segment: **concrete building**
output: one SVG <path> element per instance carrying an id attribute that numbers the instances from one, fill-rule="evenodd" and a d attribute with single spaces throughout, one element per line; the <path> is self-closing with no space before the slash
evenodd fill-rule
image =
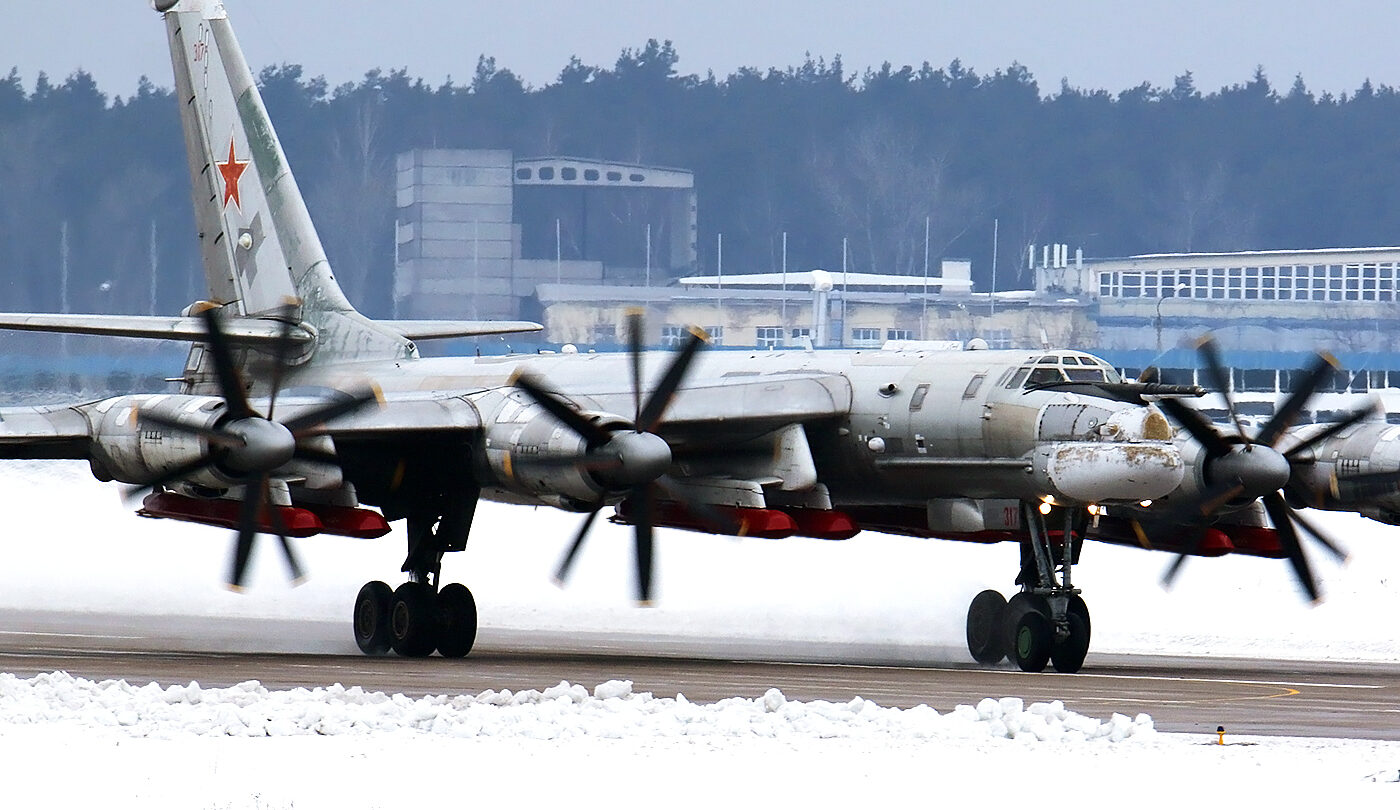
<path id="1" fill-rule="evenodd" d="M 401 318 L 479 318 L 516 319 L 535 315 L 527 310 L 538 285 L 549 283 L 597 284 L 642 281 L 655 261 L 657 276 L 693 270 L 696 263 L 696 205 L 693 174 L 689 171 L 564 157 L 516 159 L 510 150 L 427 150 L 404 152 L 397 159 L 396 257 L 393 290 L 395 315 Z M 606 253 L 618 241 L 614 219 L 598 213 L 617 197 L 627 196 L 631 208 L 641 211 L 633 225 L 636 259 L 629 265 Z"/>

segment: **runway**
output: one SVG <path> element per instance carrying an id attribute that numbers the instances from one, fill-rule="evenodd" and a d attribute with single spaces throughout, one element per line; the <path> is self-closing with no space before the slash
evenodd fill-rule
<path id="1" fill-rule="evenodd" d="M 664 642 L 604 637 L 552 639 L 546 634 L 484 634 L 478 650 L 465 660 L 373 658 L 347 653 L 346 643 L 315 640 L 348 636 L 348 628 L 328 624 L 264 620 L 250 628 L 246 621 L 215 618 L 130 618 L 110 615 L 0 612 L 0 670 L 23 678 L 59 669 L 92 680 L 123 679 L 133 683 L 183 684 L 193 680 L 209 688 L 255 679 L 272 689 L 338 684 L 405 695 L 478 693 L 490 689 L 542 689 L 564 680 L 590 686 L 612 679 L 632 680 L 635 690 L 705 702 L 736 696 L 754 697 L 776 687 L 791 699 L 846 702 L 857 695 L 886 706 L 929 705 L 941 712 L 988 697 L 1019 696 L 1028 702 L 1059 699 L 1076 712 L 1105 718 L 1115 712 L 1152 714 L 1158 730 L 1201 734 L 1203 741 L 1213 741 L 1218 725 L 1231 734 L 1400 740 L 1400 664 L 1279 661 L 1091 654 L 1079 675 L 1029 674 L 1005 667 L 985 669 L 957 664 L 814 663 L 812 655 L 769 648 L 765 654 L 705 658 L 675 655 Z M 311 652 L 289 652 L 302 638 Z"/>

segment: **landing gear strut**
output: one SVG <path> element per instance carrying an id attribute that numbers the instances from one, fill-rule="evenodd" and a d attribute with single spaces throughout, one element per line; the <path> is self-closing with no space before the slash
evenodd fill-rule
<path id="1" fill-rule="evenodd" d="M 1057 672 L 1072 673 L 1080 671 L 1089 647 L 1091 629 L 1089 611 L 1077 588 L 1072 587 L 1071 572 L 1083 542 L 1088 512 L 1075 508 L 1057 508 L 1064 520 L 1058 543 L 1052 542 L 1047 518 L 1031 503 L 1022 503 L 1022 517 L 1030 536 L 1022 545 L 1022 569 L 1015 582 L 1022 587 L 1008 602 L 995 590 L 979 592 L 969 607 L 966 631 L 969 650 L 976 662 L 993 665 L 1006 656 L 1026 672 L 1040 672 L 1050 663 Z"/>
<path id="2" fill-rule="evenodd" d="M 470 590 L 457 582 L 439 587 L 442 556 L 447 551 L 461 550 L 466 536 L 466 526 L 453 526 L 447 518 L 430 520 L 410 516 L 408 520 L 409 550 L 403 568 L 409 580 L 393 590 L 384 582 L 370 582 L 362 587 L 356 599 L 353 617 L 356 643 L 366 655 L 385 655 L 390 649 L 403 657 L 427 657 L 436 649 L 443 657 L 458 658 L 466 656 L 473 647 L 477 630 L 477 608 Z M 460 544 L 449 541 L 452 537 L 460 537 Z M 464 519 L 470 523 L 469 513 Z"/>

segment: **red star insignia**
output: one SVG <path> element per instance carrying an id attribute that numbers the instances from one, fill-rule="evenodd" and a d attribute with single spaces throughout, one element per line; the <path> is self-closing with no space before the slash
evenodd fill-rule
<path id="1" fill-rule="evenodd" d="M 248 161 L 236 161 L 234 139 L 231 135 L 227 162 L 215 162 L 225 183 L 223 204 L 226 208 L 230 198 L 241 212 L 241 203 L 239 193 L 239 181 L 242 174 L 247 169 Z"/>

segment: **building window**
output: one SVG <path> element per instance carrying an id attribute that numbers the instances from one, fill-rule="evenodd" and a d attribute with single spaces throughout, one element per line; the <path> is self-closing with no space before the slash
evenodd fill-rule
<path id="1" fill-rule="evenodd" d="M 783 346 L 783 327 L 779 326 L 762 326 L 756 328 L 756 346 L 760 348 L 771 349 Z"/>
<path id="2" fill-rule="evenodd" d="M 984 338 L 987 342 L 990 349 L 1008 349 L 1012 348 L 1012 329 L 993 329 L 984 331 Z"/>
<path id="3" fill-rule="evenodd" d="M 669 324 L 663 326 L 661 330 L 661 346 L 668 348 L 675 348 L 680 346 L 684 341 L 687 331 L 683 326 L 677 325 Z"/>
<path id="4" fill-rule="evenodd" d="M 886 330 L 886 341 L 908 341 L 913 340 L 913 331 L 909 329 L 901 329 L 891 328 Z"/>
<path id="5" fill-rule="evenodd" d="M 712 346 L 723 346 L 724 342 L 723 327 L 718 325 L 704 327 L 710 338 L 710 342 Z"/>
<path id="6" fill-rule="evenodd" d="M 852 345 L 858 347 L 875 347 L 880 345 L 880 332 L 879 328 L 864 327 L 856 327 L 851 330 L 852 340 Z"/>
<path id="7" fill-rule="evenodd" d="M 801 327 L 797 328 L 793 328 L 789 333 L 791 338 L 795 343 L 800 341 L 805 338 L 811 339 L 811 328 L 807 327 Z"/>

